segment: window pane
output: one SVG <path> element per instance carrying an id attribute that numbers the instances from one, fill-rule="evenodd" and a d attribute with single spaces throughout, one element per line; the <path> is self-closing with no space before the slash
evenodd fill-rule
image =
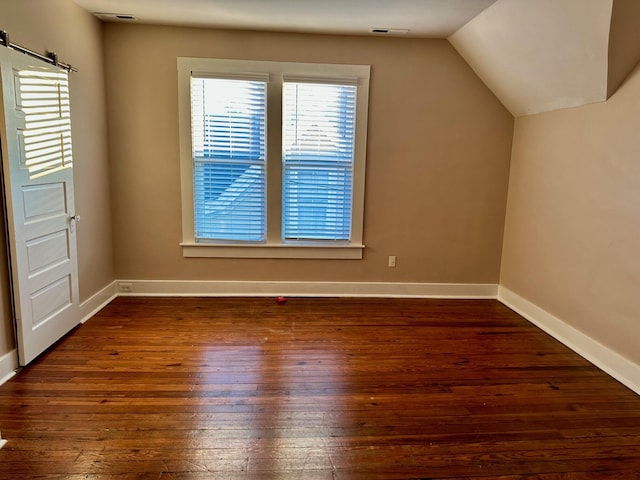
<path id="1" fill-rule="evenodd" d="M 265 228 L 264 215 L 264 169 L 262 165 L 240 164 L 225 164 L 203 161 L 196 161 L 195 166 L 195 201 L 196 237 L 230 240 L 263 240 Z"/>
<path id="2" fill-rule="evenodd" d="M 194 164 L 195 239 L 210 239 L 256 241 L 263 241 L 265 237 L 265 148 L 266 82 L 208 78 L 191 78 L 192 118 L 192 142 Z"/>
<path id="3" fill-rule="evenodd" d="M 25 164 L 31 178 L 44 176 L 72 166 L 72 151 L 68 76 L 66 72 L 47 72 L 35 70 L 22 70 L 17 73 L 16 100 L 24 114 L 24 128 L 20 130 L 22 134 Z"/>
<path id="4" fill-rule="evenodd" d="M 327 240 L 350 240 L 351 229 L 356 87 L 351 85 L 335 85 L 291 82 L 284 85 L 283 102 L 283 233 L 284 239 Z"/>

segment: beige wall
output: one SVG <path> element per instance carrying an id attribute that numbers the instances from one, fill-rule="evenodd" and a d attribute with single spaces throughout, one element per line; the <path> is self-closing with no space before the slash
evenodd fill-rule
<path id="1" fill-rule="evenodd" d="M 1 0 L 0 5 L 0 28 L 9 32 L 12 42 L 39 52 L 56 51 L 60 59 L 77 67 L 79 72 L 70 75 L 74 163 L 74 175 L 76 210 L 82 217 L 77 234 L 79 268 L 80 298 L 82 302 L 114 280 L 108 168 L 102 39 L 100 23 L 70 0 Z M 13 348 L 13 338 L 7 281 L 8 277 L 6 260 L 3 256 L 0 266 L 2 311 L 3 317 L 0 332 L 0 357 Z"/>
<path id="2" fill-rule="evenodd" d="M 637 129 L 640 122 L 640 71 L 638 67 L 608 102 L 516 119 L 501 277 L 501 284 L 632 361 L 640 365 L 640 302 L 638 298 L 640 283 L 640 142 Z"/>
<path id="3" fill-rule="evenodd" d="M 109 117 L 116 278 L 129 279 L 440 282 L 497 283 L 498 279 L 513 122 L 513 118 L 445 40 L 420 40 L 243 32 L 114 24 L 105 25 L 105 50 Z M 209 57 L 372 65 L 370 98 L 364 242 L 367 246 L 363 260 L 286 260 L 184 259 L 180 250 L 181 223 L 176 60 L 178 56 Z M 387 255 L 398 255 L 398 265 L 394 270 L 387 267 Z"/>

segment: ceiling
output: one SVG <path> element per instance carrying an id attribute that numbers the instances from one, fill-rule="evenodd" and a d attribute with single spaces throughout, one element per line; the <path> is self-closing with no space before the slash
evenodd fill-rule
<path id="1" fill-rule="evenodd" d="M 115 15 L 97 15 L 103 20 L 141 23 L 221 28 L 358 35 L 373 35 L 370 29 L 392 29 L 387 35 L 435 38 L 447 38 L 497 0 L 73 0 L 79 5 L 91 13 L 133 15 L 135 20 L 118 19 Z M 408 30 L 408 32 L 396 32 L 392 30 Z"/>
<path id="2" fill-rule="evenodd" d="M 609 42 L 613 0 L 503 0 L 471 21 L 448 39 L 484 82 L 511 112 L 516 117 L 603 101 L 607 99 Z"/>

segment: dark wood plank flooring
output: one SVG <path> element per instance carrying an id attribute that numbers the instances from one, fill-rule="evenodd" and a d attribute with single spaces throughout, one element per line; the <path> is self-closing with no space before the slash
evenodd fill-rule
<path id="1" fill-rule="evenodd" d="M 0 479 L 130 480 L 135 479 L 492 479 L 640 479 L 640 397 L 496 301 L 397 299 L 292 299 L 280 306 L 273 299 L 119 298 L 0 388 L 0 430 L 9 443 L 0 452 Z"/>

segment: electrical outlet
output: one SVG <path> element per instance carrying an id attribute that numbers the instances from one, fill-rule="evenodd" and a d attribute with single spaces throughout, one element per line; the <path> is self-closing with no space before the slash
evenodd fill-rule
<path id="1" fill-rule="evenodd" d="M 119 292 L 124 293 L 130 293 L 133 291 L 132 287 L 132 283 L 124 282 L 120 282 L 118 285 Z"/>
<path id="2" fill-rule="evenodd" d="M 389 256 L 388 259 L 388 267 L 392 268 L 396 267 L 396 256 Z"/>

